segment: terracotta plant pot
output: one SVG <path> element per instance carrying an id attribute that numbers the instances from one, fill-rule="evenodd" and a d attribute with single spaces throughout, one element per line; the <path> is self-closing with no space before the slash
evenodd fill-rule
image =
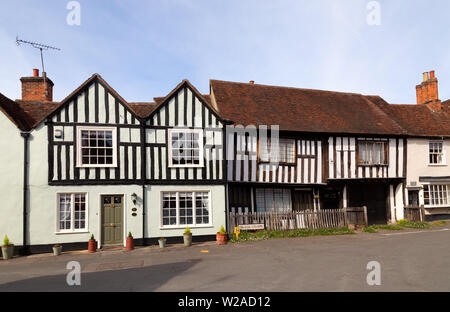
<path id="1" fill-rule="evenodd" d="M 3 246 L 2 247 L 2 251 L 3 259 L 5 260 L 12 259 L 14 254 L 14 246 L 12 243 L 11 245 Z"/>
<path id="2" fill-rule="evenodd" d="M 126 250 L 129 251 L 133 250 L 134 248 L 134 241 L 133 237 L 127 237 L 126 244 Z"/>
<path id="3" fill-rule="evenodd" d="M 56 257 L 57 256 L 61 255 L 62 250 L 62 246 L 60 245 L 56 245 L 54 246 L 53 247 L 53 253 Z"/>
<path id="4" fill-rule="evenodd" d="M 227 244 L 228 237 L 227 233 L 223 234 L 222 234 L 218 232 L 216 234 L 216 243 L 220 245 L 224 245 Z"/>
<path id="5" fill-rule="evenodd" d="M 88 248 L 88 252 L 93 253 L 94 251 L 95 253 L 97 248 L 96 244 L 96 240 L 94 239 L 90 239 L 89 241 Z"/>
<path id="6" fill-rule="evenodd" d="M 184 242 L 184 246 L 191 246 L 192 244 L 192 233 L 186 234 L 187 233 L 183 234 Z"/>

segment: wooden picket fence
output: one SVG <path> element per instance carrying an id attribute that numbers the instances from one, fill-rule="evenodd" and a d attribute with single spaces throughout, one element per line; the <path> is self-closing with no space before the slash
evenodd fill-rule
<path id="1" fill-rule="evenodd" d="M 232 232 L 234 228 L 241 225 L 264 224 L 264 228 L 270 230 L 285 230 L 308 229 L 331 228 L 336 228 L 345 227 L 349 225 L 357 225 L 368 226 L 367 215 L 367 207 L 351 207 L 353 208 L 335 209 L 327 209 L 315 211 L 310 210 L 282 212 L 246 212 L 242 213 L 228 212 L 228 223 L 229 227 L 228 231 Z"/>
<path id="2" fill-rule="evenodd" d="M 405 206 L 404 211 L 404 218 L 410 221 L 425 221 L 425 211 L 424 206 Z"/>

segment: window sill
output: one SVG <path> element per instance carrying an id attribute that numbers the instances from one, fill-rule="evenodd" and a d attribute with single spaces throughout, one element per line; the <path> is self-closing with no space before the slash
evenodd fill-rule
<path id="1" fill-rule="evenodd" d="M 449 209 L 450 207 L 449 205 L 444 205 L 446 206 L 424 206 L 425 209 L 440 209 L 444 208 L 445 209 Z"/>
<path id="2" fill-rule="evenodd" d="M 87 230 L 83 230 L 81 231 L 63 231 L 55 232 L 54 234 L 58 235 L 69 234 L 84 234 L 91 233 Z"/>
<path id="3" fill-rule="evenodd" d="M 186 228 L 186 226 L 177 226 L 172 227 L 164 226 L 160 226 L 159 230 L 185 230 Z M 195 229 L 210 228 L 214 228 L 214 226 L 212 225 L 197 226 L 193 226 L 187 225 L 188 228 L 189 226 L 189 229 Z"/>
<path id="4" fill-rule="evenodd" d="M 79 169 L 85 169 L 94 168 L 92 169 L 99 168 L 118 168 L 118 166 L 116 165 L 88 165 L 90 166 L 86 165 L 81 165 L 83 166 L 77 165 L 76 168 Z"/>
<path id="5" fill-rule="evenodd" d="M 445 167 L 448 165 L 446 164 L 442 163 L 444 164 L 428 164 L 428 166 L 433 167 Z"/>
<path id="6" fill-rule="evenodd" d="M 389 164 L 359 164 L 356 166 L 361 167 L 389 167 Z"/>
<path id="7" fill-rule="evenodd" d="M 180 169 L 185 168 L 204 168 L 204 165 L 191 165 L 193 166 L 187 165 L 169 165 L 168 167 L 173 169 L 180 168 Z"/>

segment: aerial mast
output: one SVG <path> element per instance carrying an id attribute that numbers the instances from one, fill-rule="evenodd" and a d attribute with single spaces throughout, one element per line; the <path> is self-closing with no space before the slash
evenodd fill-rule
<path id="1" fill-rule="evenodd" d="M 48 49 L 60 51 L 60 49 L 59 48 L 43 44 L 37 42 L 33 42 L 19 39 L 17 35 L 16 37 L 16 44 L 19 45 L 22 43 L 30 45 L 34 48 L 39 49 L 40 51 L 41 60 L 42 68 L 42 74 L 44 82 L 44 88 L 45 92 L 47 92 L 46 85 L 46 74 L 44 64 L 43 51 L 46 50 L 50 50 Z"/>

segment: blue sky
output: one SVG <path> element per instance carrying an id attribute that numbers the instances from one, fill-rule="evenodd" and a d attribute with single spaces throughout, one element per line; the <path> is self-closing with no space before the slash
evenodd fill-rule
<path id="1" fill-rule="evenodd" d="M 415 103 L 415 85 L 421 82 L 422 72 L 434 69 L 439 80 L 440 99 L 450 99 L 450 42 L 448 38 L 450 23 L 450 2 L 446 0 L 438 1 L 409 0 L 381 1 L 381 26 L 367 25 L 367 0 L 307 0 L 271 0 L 165 0 L 143 1 L 117 0 L 107 1 L 81 0 L 81 26 L 69 26 L 66 22 L 68 0 L 46 1 L 0 0 L 0 92 L 13 99 L 20 98 L 20 76 L 30 76 L 33 68 L 41 68 L 38 50 L 25 45 L 17 46 L 14 41 L 17 34 L 22 39 L 46 43 L 61 48 L 60 52 L 49 51 L 45 53 L 46 72 L 55 84 L 54 100 L 61 100 L 94 73 L 98 73 L 128 101 L 151 101 L 153 97 L 165 95 L 186 77 L 203 93 L 209 93 L 209 79 L 216 79 L 247 82 L 252 79 L 257 83 L 372 94 L 378 94 L 391 103 Z"/>

